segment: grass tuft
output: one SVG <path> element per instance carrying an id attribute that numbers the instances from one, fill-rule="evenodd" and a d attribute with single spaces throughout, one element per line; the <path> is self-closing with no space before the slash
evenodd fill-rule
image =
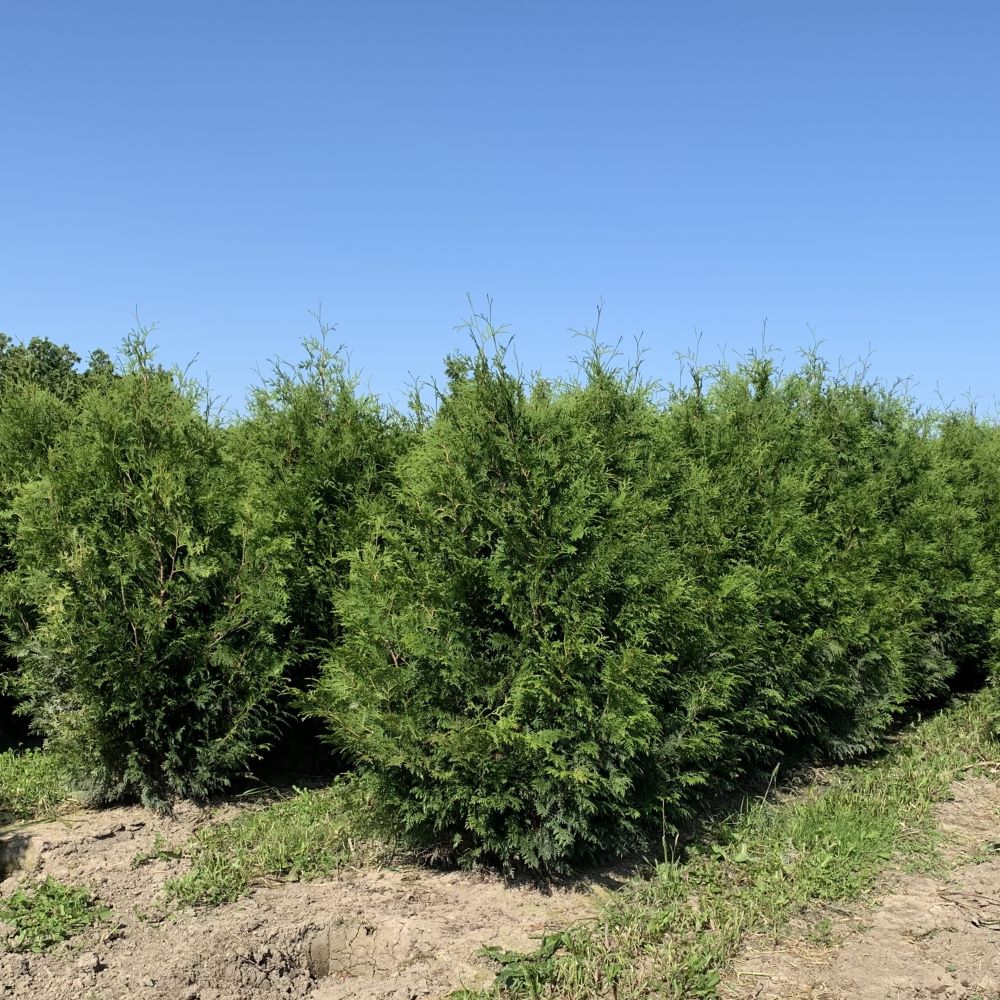
<path id="1" fill-rule="evenodd" d="M 39 818 L 53 811 L 69 797 L 70 791 L 64 770 L 55 757 L 45 751 L 33 749 L 24 751 L 7 751 L 0 754 L 0 825 Z"/>
<path id="2" fill-rule="evenodd" d="M 339 782 L 323 790 L 297 790 L 292 796 L 229 821 L 200 830 L 184 850 L 192 859 L 191 871 L 166 883 L 167 896 L 185 905 L 216 904 L 232 901 L 251 891 L 254 886 L 270 879 L 294 881 L 316 878 L 330 874 L 356 856 L 363 847 L 358 838 L 358 813 L 349 782 Z"/>

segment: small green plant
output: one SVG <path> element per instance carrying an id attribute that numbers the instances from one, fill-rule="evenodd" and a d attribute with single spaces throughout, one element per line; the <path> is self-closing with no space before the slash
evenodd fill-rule
<path id="1" fill-rule="evenodd" d="M 558 954 L 565 948 L 568 939 L 566 931 L 543 936 L 536 950 L 529 956 L 523 953 L 490 946 L 480 949 L 479 955 L 496 963 L 499 967 L 496 977 L 496 983 L 514 991 L 526 988 L 531 993 L 533 984 L 543 982 L 546 976 L 554 970 Z M 455 997 L 474 994 L 467 994 L 463 992 L 455 993 Z"/>
<path id="2" fill-rule="evenodd" d="M 826 946 L 832 945 L 833 941 L 833 926 L 832 921 L 828 918 L 821 918 L 815 922 L 809 932 L 809 939 L 816 943 Z"/>
<path id="3" fill-rule="evenodd" d="M 6 942 L 6 948 L 11 951 L 43 952 L 99 923 L 110 918 L 112 912 L 85 888 L 68 886 L 50 877 L 32 890 L 19 890 L 0 903 L 0 920 L 12 926 L 14 933 Z"/>
<path id="4" fill-rule="evenodd" d="M 154 843 L 151 850 L 143 852 L 137 852 L 131 863 L 131 868 L 134 870 L 156 860 L 171 860 L 183 857 L 184 851 L 182 847 L 169 844 L 161 834 L 157 833 L 154 838 Z"/>
<path id="5" fill-rule="evenodd" d="M 36 818 L 52 811 L 68 797 L 70 790 L 64 769 L 55 757 L 40 750 L 28 750 L 22 752 L 8 751 L 0 754 L 0 824 Z"/>

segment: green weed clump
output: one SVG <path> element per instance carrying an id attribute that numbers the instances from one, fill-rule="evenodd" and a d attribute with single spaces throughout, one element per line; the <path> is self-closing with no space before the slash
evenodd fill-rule
<path id="1" fill-rule="evenodd" d="M 25 612 L 15 689 L 35 728 L 99 800 L 135 795 L 152 804 L 185 795 L 202 796 L 225 785 L 230 775 L 265 744 L 275 725 L 274 700 L 282 682 L 283 655 L 273 642 L 274 628 L 283 618 L 280 588 L 271 586 L 268 567 L 248 541 L 251 532 L 241 502 L 243 487 L 239 469 L 224 460 L 222 429 L 205 414 L 199 388 L 155 364 L 142 336 L 128 341 L 122 371 L 82 395 L 75 415 L 49 451 L 44 475 L 21 488 L 15 498 L 17 585 Z"/>
<path id="2" fill-rule="evenodd" d="M 13 932 L 3 944 L 7 950 L 17 952 L 26 951 L 40 953 L 51 949 L 63 941 L 79 934 L 96 924 L 110 919 L 111 911 L 85 888 L 69 886 L 49 877 L 32 889 L 21 889 L 0 901 L 0 921 L 11 926 Z"/>

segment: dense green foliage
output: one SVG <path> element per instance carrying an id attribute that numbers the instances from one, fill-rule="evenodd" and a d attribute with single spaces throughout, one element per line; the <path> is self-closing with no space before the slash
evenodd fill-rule
<path id="1" fill-rule="evenodd" d="M 373 397 L 359 394 L 357 379 L 350 375 L 342 355 L 326 347 L 325 336 L 305 343 L 306 358 L 295 367 L 276 361 L 269 378 L 251 394 L 248 417 L 232 427 L 229 448 L 235 460 L 243 465 L 248 482 L 247 504 L 254 510 L 255 545 L 268 550 L 270 560 L 279 572 L 287 599 L 288 617 L 280 636 L 292 659 L 289 677 L 297 686 L 313 678 L 322 653 L 336 636 L 335 596 L 346 578 L 347 554 L 359 544 L 359 529 L 366 504 L 383 490 L 395 461 L 407 442 L 404 426 Z"/>
<path id="2" fill-rule="evenodd" d="M 0 902 L 0 919 L 12 928 L 13 933 L 6 943 L 6 950 L 13 951 L 43 952 L 111 917 L 111 911 L 85 888 L 66 885 L 49 876 L 32 889 L 19 889 Z"/>
<path id="3" fill-rule="evenodd" d="M 32 724 L 73 774 L 100 797 L 204 795 L 265 749 L 287 721 L 307 715 L 319 723 L 353 774 L 352 797 L 387 834 L 440 856 L 552 870 L 595 853 L 628 849 L 651 829 L 677 822 L 705 793 L 795 752 L 847 759 L 874 749 L 900 715 L 984 682 L 999 642 L 1000 431 L 971 412 L 925 413 L 907 396 L 860 375 L 837 376 L 814 355 L 786 374 L 768 357 L 691 372 L 686 385 L 663 392 L 595 343 L 575 379 L 559 383 L 521 374 L 488 327 L 468 354 L 451 357 L 433 405 L 401 417 L 362 391 L 340 353 L 311 340 L 299 365 L 276 364 L 249 401 L 247 414 L 224 424 L 211 415 L 200 387 L 156 365 L 141 337 L 128 340 L 117 368 L 98 355 L 84 373 L 69 348 L 0 341 L 0 612 L 18 663 L 12 686 Z"/>
<path id="4" fill-rule="evenodd" d="M 76 402 L 87 387 L 108 376 L 111 370 L 110 358 L 102 351 L 93 352 L 85 372 L 77 370 L 81 359 L 66 345 L 59 346 L 49 340 L 35 338 L 26 344 L 16 344 L 0 332 L 0 606 L 10 606 L 10 623 L 23 633 L 25 608 L 20 605 L 17 584 L 13 574 L 14 558 L 10 547 L 13 529 L 11 505 L 14 495 L 21 486 L 42 474 L 49 449 L 70 421 Z M 6 693 L 6 672 L 12 665 L 5 636 L 0 631 L 0 748 L 22 734 L 20 727 L 11 726 L 11 702 Z"/>
<path id="5" fill-rule="evenodd" d="M 643 388 L 618 380 L 596 360 L 588 383 L 560 392 L 540 381 L 528 387 L 497 358 L 479 354 L 451 359 L 437 415 L 398 469 L 399 487 L 372 519 L 371 537 L 353 561 L 349 587 L 337 598 L 344 640 L 332 653 L 311 702 L 330 721 L 332 737 L 356 760 L 376 790 L 372 798 L 408 835 L 476 857 L 480 852 L 543 866 L 587 845 L 625 846 L 660 792 L 656 763 L 663 730 L 657 703 L 670 683 L 670 654 L 662 650 L 661 632 L 690 615 L 676 565 L 658 527 L 657 466 L 644 460 L 656 443 L 656 423 Z"/>
<path id="6" fill-rule="evenodd" d="M 719 787 L 795 748 L 846 758 L 871 750 L 902 711 L 947 693 L 958 668 L 983 670 L 991 654 L 990 631 L 996 608 L 995 557 L 984 544 L 991 513 L 962 479 L 969 474 L 939 422 L 919 415 L 909 400 L 862 379 L 832 377 L 817 358 L 785 377 L 766 358 L 702 373 L 660 405 L 629 371 L 615 371 L 598 350 L 574 385 L 529 384 L 485 351 L 452 360 L 434 419 L 398 468 L 399 485 L 372 518 L 369 542 L 354 556 L 349 586 L 337 600 L 343 632 L 311 700 L 384 809 L 386 822 L 405 837 L 470 859 L 486 854 L 510 865 L 557 866 L 569 858 L 626 846 L 653 817 L 677 818 L 705 786 Z M 945 425 L 979 435 L 974 466 L 994 430 L 954 415 Z"/>
<path id="7" fill-rule="evenodd" d="M 74 417 L 49 451 L 46 473 L 20 490 L 13 505 L 18 530 L 13 540 L 20 600 L 29 608 L 15 688 L 47 742 L 103 799 L 136 794 L 151 802 L 182 794 L 202 794 L 224 783 L 233 769 L 258 751 L 274 727 L 272 704 L 282 678 L 282 655 L 270 639 L 274 624 L 283 614 L 280 593 L 246 541 L 250 532 L 240 509 L 241 471 L 222 459 L 222 429 L 204 415 L 198 392 L 175 374 L 154 366 L 141 337 L 128 343 L 123 370 L 83 394 Z"/>

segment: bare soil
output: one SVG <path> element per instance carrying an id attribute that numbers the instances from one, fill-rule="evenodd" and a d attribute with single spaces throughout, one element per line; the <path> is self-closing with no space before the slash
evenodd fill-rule
<path id="1" fill-rule="evenodd" d="M 217 908 L 165 908 L 160 894 L 167 879 L 185 870 L 186 861 L 160 857 L 133 870 L 134 857 L 154 850 L 157 834 L 170 845 L 182 845 L 202 824 L 219 821 L 245 807 L 206 810 L 185 803 L 167 817 L 137 807 L 85 811 L 4 834 L 0 866 L 14 869 L 0 884 L 0 896 L 49 876 L 94 890 L 113 910 L 113 920 L 44 955 L 0 954 L 0 996 L 29 1000 L 132 1000 L 271 1000 L 275 998 L 417 1000 L 491 982 L 491 964 L 476 954 L 485 945 L 528 950 L 540 935 L 592 917 L 626 873 L 620 869 L 549 889 L 509 883 L 484 874 L 444 872 L 412 867 L 346 869 L 330 880 L 260 887 L 249 897 Z M 845 907 L 815 907 L 801 914 L 778 940 L 759 937 L 748 942 L 721 988 L 727 1000 L 919 1000 L 1000 1000 L 1000 852 L 992 849 L 1000 838 L 1000 783 L 978 777 L 954 785 L 954 799 L 938 809 L 950 870 L 938 876 L 897 873 L 887 876 L 874 903 Z"/>
<path id="2" fill-rule="evenodd" d="M 748 942 L 721 991 L 730 1000 L 931 1000 L 997 1000 L 1000 996 L 1000 854 L 996 849 L 1000 834 L 1000 783 L 983 778 L 974 778 L 954 784 L 954 799 L 938 808 L 939 827 L 946 836 L 944 855 L 952 869 L 939 876 L 896 873 L 887 877 L 875 903 L 844 908 L 817 907 L 802 914 L 778 941 L 759 938 Z"/>
<path id="3" fill-rule="evenodd" d="M 399 1000 L 441 996 L 456 988 L 488 985 L 493 975 L 490 963 L 476 954 L 485 945 L 527 950 L 544 933 L 593 916 L 616 876 L 581 880 L 565 887 L 542 889 L 475 873 L 439 872 L 421 868 L 349 869 L 328 880 L 261 887 L 244 900 L 214 908 L 167 909 L 160 896 L 166 880 L 184 870 L 186 861 L 162 858 L 131 868 L 136 854 L 153 850 L 157 833 L 169 844 L 182 844 L 203 824 L 221 817 L 185 803 L 169 818 L 139 807 L 85 811 L 7 834 L 7 867 L 21 866 L 0 883 L 0 895 L 50 876 L 74 885 L 88 885 L 113 911 L 113 921 L 43 955 L 0 954 L 0 995 L 26 1000 L 126 1000 L 234 1000 L 384 998 Z"/>

